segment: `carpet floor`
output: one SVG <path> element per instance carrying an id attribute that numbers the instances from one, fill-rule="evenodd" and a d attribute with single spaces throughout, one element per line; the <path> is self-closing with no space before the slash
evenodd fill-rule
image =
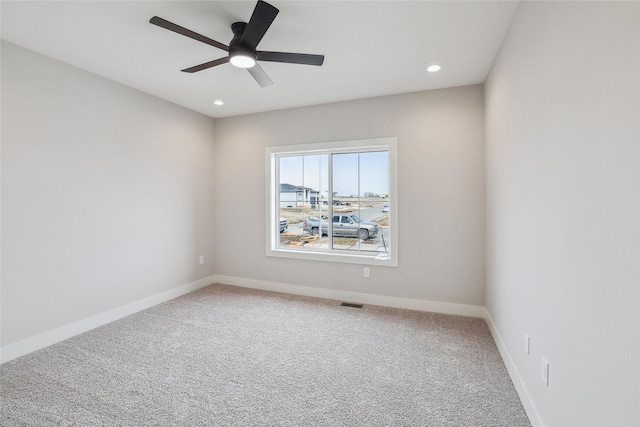
<path id="1" fill-rule="evenodd" d="M 488 329 L 481 319 L 370 306 L 362 308 L 343 307 L 335 301 L 239 288 L 216 284 L 0 365 L 0 426 L 435 426 L 531 426 Z"/>

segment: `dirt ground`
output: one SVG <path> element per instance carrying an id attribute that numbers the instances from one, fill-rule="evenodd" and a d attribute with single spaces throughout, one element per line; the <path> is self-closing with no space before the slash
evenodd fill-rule
<path id="1" fill-rule="evenodd" d="M 296 224 L 302 222 L 302 217 L 318 217 L 320 214 L 325 217 L 329 215 L 329 206 L 322 203 L 318 206 L 312 207 L 308 205 L 303 207 L 280 208 L 280 217 L 287 219 L 289 224 Z M 387 200 L 383 198 L 375 198 L 359 199 L 361 203 L 357 203 L 357 199 L 345 198 L 334 199 L 340 203 L 344 203 L 344 205 L 337 205 L 333 207 L 334 214 L 347 213 L 354 212 L 361 208 L 363 209 L 382 204 L 387 202 Z"/>
<path id="2" fill-rule="evenodd" d="M 389 225 L 389 213 L 385 213 L 384 215 L 386 216 L 379 218 L 373 221 L 377 223 L 379 227 L 388 227 Z"/>
<path id="3" fill-rule="evenodd" d="M 321 243 L 328 243 L 328 237 L 324 236 L 320 239 L 316 236 L 311 236 L 310 234 L 306 233 L 302 235 L 284 233 L 280 235 L 280 241 L 281 245 L 301 246 L 306 243 L 316 242 Z M 355 238 L 335 237 L 334 240 L 334 245 L 352 245 Z"/>

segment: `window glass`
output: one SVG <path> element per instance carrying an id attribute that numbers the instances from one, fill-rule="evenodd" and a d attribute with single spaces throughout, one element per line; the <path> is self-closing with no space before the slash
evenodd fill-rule
<path id="1" fill-rule="evenodd" d="M 279 197 L 278 210 L 279 224 L 286 223 L 286 228 L 280 225 L 279 230 L 280 234 L 278 243 L 278 247 L 295 246 L 304 246 L 308 243 L 305 239 L 304 225 L 308 222 L 328 214 L 328 207 L 323 204 L 321 195 L 326 194 L 328 183 L 326 168 L 328 155 L 285 155 L 279 157 L 278 179 L 279 185 Z"/>

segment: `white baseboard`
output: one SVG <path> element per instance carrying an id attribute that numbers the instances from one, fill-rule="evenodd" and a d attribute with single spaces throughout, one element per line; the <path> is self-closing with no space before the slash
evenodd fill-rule
<path id="1" fill-rule="evenodd" d="M 486 311 L 483 306 L 479 306 L 431 301 L 352 292 L 311 287 L 236 277 L 219 275 L 214 275 L 215 282 L 235 286 L 307 296 L 330 299 L 349 302 L 415 310 L 463 316 L 484 318 Z"/>
<path id="2" fill-rule="evenodd" d="M 485 319 L 506 367 L 518 394 L 533 427 L 543 427 L 544 424 L 540 415 L 516 366 L 499 332 L 489 312 L 485 308 Z"/>
<path id="3" fill-rule="evenodd" d="M 79 334 L 109 323 L 146 309 L 183 295 L 214 283 L 214 276 L 209 276 L 191 283 L 148 297 L 102 313 L 38 335 L 19 342 L 2 347 L 0 354 L 0 364 L 64 340 Z"/>

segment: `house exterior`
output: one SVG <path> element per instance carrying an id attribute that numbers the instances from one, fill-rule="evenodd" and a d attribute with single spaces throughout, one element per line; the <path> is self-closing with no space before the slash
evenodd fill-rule
<path id="1" fill-rule="evenodd" d="M 308 188 L 310 187 L 297 186 L 285 183 L 280 185 L 280 208 L 293 207 L 300 207 L 306 205 L 313 205 L 319 203 L 319 191 Z"/>

